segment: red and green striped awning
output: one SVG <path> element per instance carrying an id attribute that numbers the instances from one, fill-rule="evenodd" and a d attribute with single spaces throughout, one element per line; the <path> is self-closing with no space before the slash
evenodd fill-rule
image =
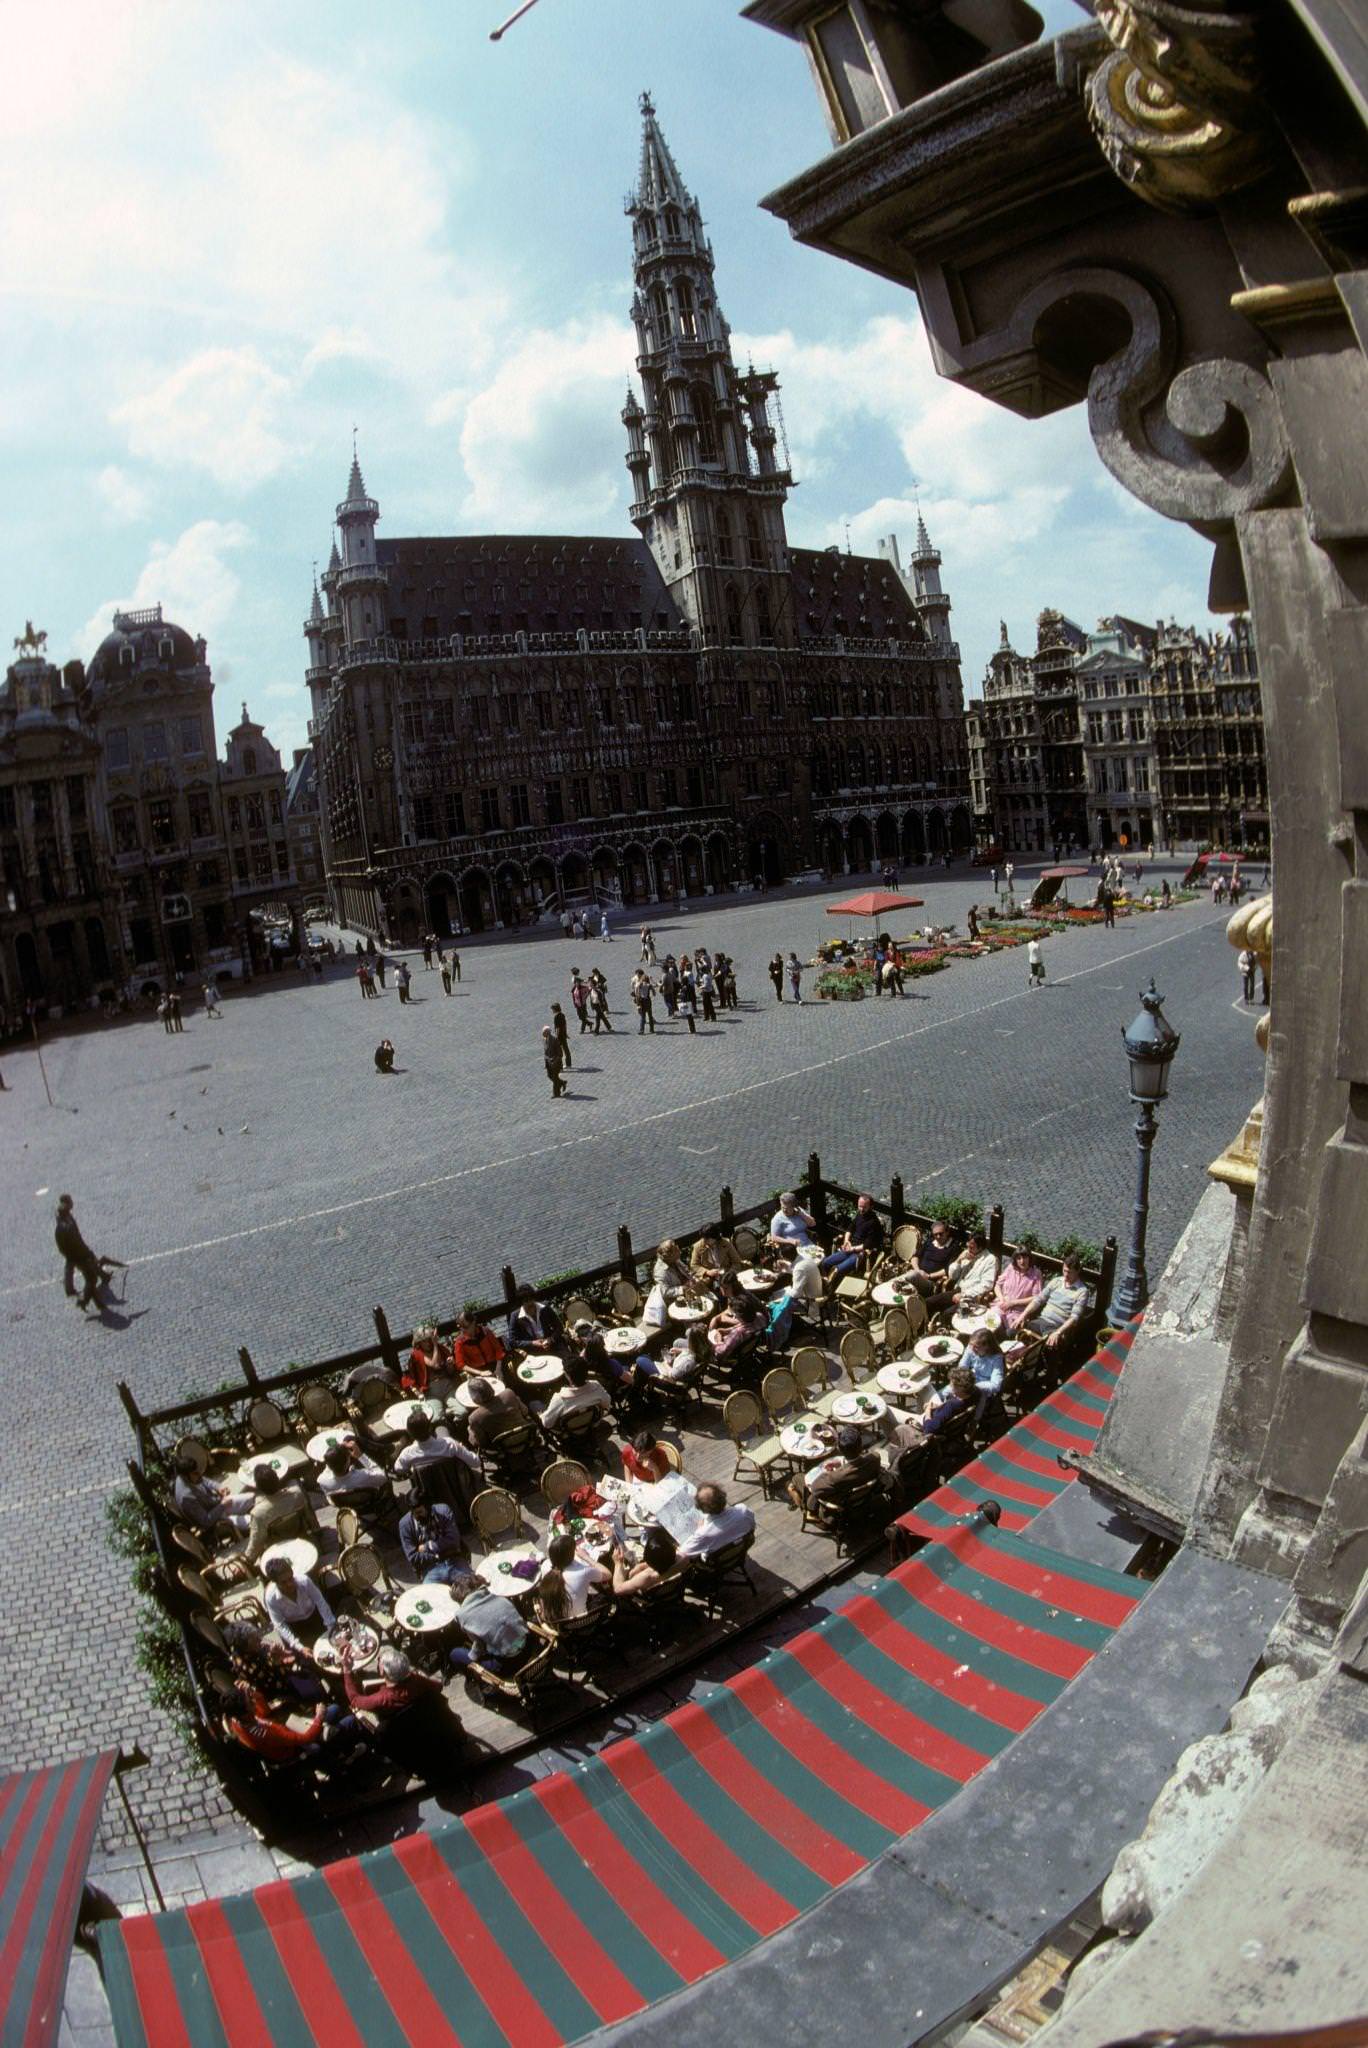
<path id="1" fill-rule="evenodd" d="M 15 1773 L 0 1780 L 0 2043 L 5 2048 L 43 2048 L 57 2039 L 71 1948 L 90 1850 L 117 1749 L 67 1763 Z"/>
<path id="2" fill-rule="evenodd" d="M 899 1518 L 898 1527 L 913 1538 L 940 1539 L 987 1496 L 997 1500 L 1002 1510 L 1001 1527 L 1019 1533 L 1075 1479 L 1074 1471 L 1059 1466 L 1059 1454 L 1065 1450 L 1087 1455 L 1096 1446 L 1108 1405 L 1142 1320 L 1138 1317 L 1105 1342 L 1084 1367 L 942 1485 Z"/>
<path id="3" fill-rule="evenodd" d="M 736 1958 L 848 1880 L 950 1798 L 1058 1696 L 1136 1606 L 1144 1588 L 1132 1579 L 1069 1559 L 999 1530 L 960 1528 L 734 1681 L 586 1762 L 443 1827 L 287 1883 L 101 1929 L 105 1980 L 121 2048 L 403 2048 L 555 2047 L 622 2019 Z"/>

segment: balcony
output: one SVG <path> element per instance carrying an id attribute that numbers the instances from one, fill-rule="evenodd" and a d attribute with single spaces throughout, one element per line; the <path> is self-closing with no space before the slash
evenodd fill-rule
<path id="1" fill-rule="evenodd" d="M 192 836 L 189 842 L 190 852 L 195 855 L 205 854 L 223 850 L 224 842 L 221 834 L 213 833 L 200 836 Z"/>

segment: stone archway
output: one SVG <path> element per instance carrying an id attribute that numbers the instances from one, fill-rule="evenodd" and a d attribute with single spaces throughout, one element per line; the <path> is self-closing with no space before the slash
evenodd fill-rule
<path id="1" fill-rule="evenodd" d="M 846 869 L 846 851 L 844 835 L 840 825 L 836 820 L 829 818 L 819 821 L 817 828 L 818 857 L 825 873 L 834 876 L 844 875 Z"/>
<path id="2" fill-rule="evenodd" d="M 869 820 L 861 814 L 849 821 L 846 835 L 849 857 L 849 869 L 852 874 L 861 874 L 871 871 L 874 866 L 874 846 L 873 835 Z"/>
<path id="3" fill-rule="evenodd" d="M 562 903 L 563 907 L 581 903 L 590 896 L 590 875 L 588 863 L 584 856 L 577 852 L 569 852 L 562 856 L 560 864 Z"/>
<path id="4" fill-rule="evenodd" d="M 707 839 L 705 853 L 707 880 L 709 888 L 716 893 L 724 892 L 730 889 L 732 880 L 730 848 L 725 835 L 720 832 L 713 832 Z"/>
<path id="5" fill-rule="evenodd" d="M 466 870 L 461 876 L 458 890 L 462 925 L 468 932 L 477 933 L 486 929 L 493 923 L 495 915 L 493 891 L 490 878 L 486 870 L 477 867 Z"/>
<path id="6" fill-rule="evenodd" d="M 651 899 L 650 859 L 646 846 L 638 841 L 632 841 L 623 849 L 620 861 L 619 875 L 624 905 L 645 903 Z"/>
<path id="7" fill-rule="evenodd" d="M 683 879 L 683 892 L 689 896 L 701 895 L 704 891 L 704 858 L 702 842 L 697 834 L 686 834 L 680 841 L 680 867 Z"/>
<path id="8" fill-rule="evenodd" d="M 928 845 L 929 851 L 934 855 L 940 856 L 946 851 L 947 841 L 946 820 L 943 812 L 938 807 L 930 812 L 926 821 Z"/>
<path id="9" fill-rule="evenodd" d="M 662 902 L 674 901 L 677 897 L 679 871 L 676 847 L 670 842 L 662 839 L 655 842 L 651 850 L 655 876 L 656 900 Z"/>
<path id="10" fill-rule="evenodd" d="M 530 862 L 528 872 L 529 886 L 533 900 L 539 910 L 557 898 L 559 887 L 553 863 L 546 856 L 538 856 Z"/>
<path id="11" fill-rule="evenodd" d="M 417 885 L 406 880 L 392 884 L 386 899 L 391 943 L 403 947 L 416 946 L 421 938 L 423 918 L 423 905 Z"/>
<path id="12" fill-rule="evenodd" d="M 427 929 L 441 940 L 453 935 L 460 922 L 459 894 L 454 877 L 446 871 L 439 871 L 428 878 L 425 891 L 425 900 L 427 911 Z"/>
<path id="13" fill-rule="evenodd" d="M 875 837 L 876 851 L 880 860 L 897 860 L 899 855 L 899 838 L 897 822 L 891 812 L 882 812 L 875 821 Z"/>
<path id="14" fill-rule="evenodd" d="M 903 816 L 901 830 L 903 858 L 904 863 L 919 863 L 924 859 L 926 848 L 924 825 L 921 813 L 910 809 Z"/>
<path id="15" fill-rule="evenodd" d="M 592 881 L 596 900 L 600 902 L 617 903 L 622 902 L 622 891 L 619 855 L 613 847 L 605 845 L 595 849 L 592 858 Z"/>
<path id="16" fill-rule="evenodd" d="M 521 863 L 506 860 L 497 867 L 494 879 L 495 905 L 498 920 L 505 928 L 514 929 L 526 920 L 526 875 Z"/>
<path id="17" fill-rule="evenodd" d="M 968 851 L 972 844 L 972 826 L 968 809 L 963 806 L 956 806 L 951 814 L 949 824 L 949 836 L 951 849 L 958 853 Z"/>

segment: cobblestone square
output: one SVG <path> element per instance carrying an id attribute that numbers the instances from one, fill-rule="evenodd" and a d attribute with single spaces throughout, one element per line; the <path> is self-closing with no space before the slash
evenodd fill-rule
<path id="1" fill-rule="evenodd" d="M 56 1106 L 49 1109 L 33 1051 L 9 1051 L 0 1106 L 8 1136 L 3 1222 L 8 1424 L 0 1450 L 0 1597 L 23 1646 L 0 1703 L 0 1754 L 23 1766 L 108 1741 L 141 1739 L 154 1761 L 129 1787 L 154 1838 L 212 1825 L 222 1806 L 149 1702 L 133 1661 L 132 1600 L 122 1565 L 104 1547 L 103 1501 L 121 1481 L 132 1442 L 115 1387 L 124 1378 L 147 1410 L 236 1379 L 239 1344 L 268 1372 L 367 1342 L 377 1302 L 397 1329 L 497 1292 L 503 1261 L 529 1279 L 611 1257 L 616 1224 L 629 1221 L 638 1245 L 709 1216 L 725 1181 L 743 1205 L 798 1177 L 810 1149 L 838 1180 L 964 1194 L 1006 1205 L 1008 1231 L 1127 1233 L 1135 1152 L 1120 1036 L 1151 973 L 1183 1038 L 1156 1147 L 1150 1252 L 1153 1279 L 1205 1184 L 1205 1167 L 1236 1131 L 1261 1088 L 1261 1062 L 1220 914 L 1201 902 L 1047 940 L 1045 989 L 1029 989 L 1023 950 L 953 965 L 890 1002 L 777 1004 L 763 968 L 775 949 L 807 956 L 837 925 L 824 911 L 840 889 L 697 902 L 654 923 L 659 951 L 721 945 L 737 959 L 741 1008 L 691 1036 L 682 1021 L 641 1037 L 626 1004 L 638 926 L 617 921 L 611 946 L 539 933 L 469 944 L 454 995 L 411 954 L 413 1001 L 362 1002 L 348 961 L 317 987 L 283 975 L 229 996 L 221 1020 L 188 1003 L 185 1032 L 168 1036 L 154 1018 L 51 1035 L 42 1048 Z M 130 1262 L 123 1296 L 97 1321 L 63 1297 L 51 1209 L 66 1189 L 91 1244 Z M 987 876 L 964 868 L 907 882 L 928 908 L 907 916 L 957 921 L 991 897 Z M 574 965 L 603 965 L 610 980 L 613 1035 L 578 1037 L 567 995 Z M 567 1097 L 552 1101 L 538 1045 L 553 999 L 571 1014 L 573 1065 Z M 371 1053 L 382 1035 L 396 1044 L 396 1073 L 377 1075 Z"/>

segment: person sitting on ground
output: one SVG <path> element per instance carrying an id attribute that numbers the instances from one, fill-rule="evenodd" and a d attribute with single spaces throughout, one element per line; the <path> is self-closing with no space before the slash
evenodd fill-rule
<path id="1" fill-rule="evenodd" d="M 768 1243 L 782 1258 L 791 1259 L 797 1246 L 811 1246 L 816 1227 L 814 1218 L 798 1205 L 796 1194 L 790 1190 L 780 1194 L 779 1206 L 771 1220 L 768 1235 Z"/>
<path id="2" fill-rule="evenodd" d="M 922 1240 L 911 1266 L 903 1277 L 921 1294 L 928 1299 L 947 1293 L 946 1276 L 959 1251 L 947 1221 L 937 1218 L 933 1221 L 930 1235 Z"/>
<path id="3" fill-rule="evenodd" d="M 674 1538 L 659 1524 L 650 1524 L 645 1531 L 640 1561 L 632 1562 L 621 1543 L 615 1542 L 612 1551 L 612 1583 L 614 1595 L 630 1597 L 650 1591 L 676 1566 L 678 1553 Z"/>
<path id="4" fill-rule="evenodd" d="M 182 1452 L 174 1461 L 175 1478 L 173 1488 L 174 1505 L 182 1520 L 201 1535 L 211 1535 L 221 1527 L 228 1527 L 241 1534 L 247 1529 L 254 1496 L 247 1494 L 235 1495 L 203 1474 L 193 1456 Z"/>
<path id="5" fill-rule="evenodd" d="M 736 1269 L 739 1263 L 738 1256 L 730 1242 L 714 1229 L 708 1229 L 701 1234 L 692 1247 L 689 1260 L 690 1271 L 696 1283 L 705 1286 L 720 1280 L 723 1275 Z"/>
<path id="6" fill-rule="evenodd" d="M 1041 1292 L 1044 1285 L 1043 1277 L 1029 1249 L 1021 1248 L 1013 1253 L 1010 1263 L 1000 1273 L 994 1292 L 993 1305 L 1001 1316 L 1004 1332 L 1014 1332 L 1022 1321 L 1028 1308 Z"/>
<path id="7" fill-rule="evenodd" d="M 789 1497 L 797 1507 L 805 1502 L 837 1505 L 854 1489 L 884 1470 L 877 1449 L 867 1446 L 859 1430 L 844 1425 L 836 1431 L 835 1446 L 840 1462 L 823 1461 L 816 1467 L 798 1472 L 787 1488 Z"/>
<path id="8" fill-rule="evenodd" d="M 531 1286 L 525 1285 L 518 1289 L 516 1306 L 510 1315 L 508 1327 L 510 1348 L 530 1353 L 556 1353 L 564 1343 L 564 1326 L 560 1315 L 552 1305 L 540 1301 Z"/>
<path id="9" fill-rule="evenodd" d="M 283 1699 L 317 1701 L 325 1695 L 322 1683 L 305 1662 L 280 1643 L 269 1641 L 254 1624 L 242 1619 L 226 1617 L 218 1624 L 232 1672 L 245 1686 L 272 1701 Z"/>
<path id="10" fill-rule="evenodd" d="M 263 1463 L 255 1466 L 253 1479 L 255 1498 L 249 1517 L 246 1556 L 253 1560 L 259 1558 L 277 1537 L 274 1533 L 283 1525 L 308 1516 L 305 1494 L 297 1484 L 284 1482 L 273 1466 Z"/>
<path id="11" fill-rule="evenodd" d="M 314 1643 L 320 1635 L 334 1626 L 335 1616 L 324 1594 L 309 1573 L 297 1574 L 287 1557 L 272 1557 L 265 1565 L 264 1605 L 268 1617 L 284 1647 L 301 1658 L 308 1657 Z"/>
<path id="12" fill-rule="evenodd" d="M 477 1378 L 468 1382 L 468 1393 L 471 1404 L 467 1426 L 467 1437 L 475 1449 L 483 1451 L 500 1436 L 531 1421 L 529 1410 L 521 1398 L 506 1387 L 498 1386 L 486 1378 Z"/>
<path id="13" fill-rule="evenodd" d="M 411 1569 L 424 1580 L 444 1580 L 450 1576 L 448 1568 L 451 1562 L 466 1555 L 465 1543 L 453 1509 L 444 1502 L 429 1503 L 415 1499 L 399 1522 L 398 1533 L 400 1545 Z"/>
<path id="14" fill-rule="evenodd" d="M 709 1481 L 698 1487 L 693 1499 L 701 1519 L 677 1549 L 680 1558 L 705 1557 L 755 1531 L 754 1512 L 742 1505 L 728 1506 L 725 1488 Z"/>
<path id="15" fill-rule="evenodd" d="M 388 1475 L 378 1463 L 360 1449 L 355 1437 L 348 1437 L 328 1451 L 317 1477 L 317 1486 L 329 1500 L 354 1506 L 361 1512 L 379 1505 L 389 1492 Z"/>
<path id="16" fill-rule="evenodd" d="M 548 1568 L 535 1588 L 538 1617 L 555 1628 L 565 1620 L 581 1618 L 586 1614 L 595 1595 L 602 1597 L 611 1590 L 612 1573 L 600 1564 L 582 1562 L 577 1556 L 575 1539 L 569 1532 L 552 1534 L 547 1546 Z"/>
<path id="17" fill-rule="evenodd" d="M 1093 1296 L 1084 1279 L 1078 1257 L 1065 1255 L 1061 1273 L 1052 1276 L 1026 1306 L 1019 1325 L 1024 1335 L 1044 1335 L 1046 1351 L 1064 1353 L 1076 1340 L 1084 1318 L 1093 1306 Z"/>
<path id="18" fill-rule="evenodd" d="M 857 1270 L 866 1272 L 882 1250 L 884 1243 L 884 1226 L 875 1209 L 872 1196 L 862 1192 L 858 1197 L 856 1213 L 849 1229 L 844 1233 L 840 1245 L 820 1261 L 822 1272 L 839 1277 Z"/>
<path id="19" fill-rule="evenodd" d="M 456 1368 L 463 1373 L 484 1375 L 502 1363 L 505 1357 L 505 1346 L 497 1334 L 473 1314 L 462 1313 L 453 1349 L 453 1361 Z"/>
<path id="20" fill-rule="evenodd" d="M 528 1655 L 531 1641 L 526 1623 L 512 1602 L 486 1588 L 475 1576 L 453 1580 L 451 1588 L 458 1601 L 457 1622 L 467 1641 L 452 1648 L 448 1661 L 458 1670 L 475 1664 L 499 1676 L 516 1670 Z"/>
<path id="21" fill-rule="evenodd" d="M 659 1442 L 651 1430 L 643 1429 L 621 1448 L 623 1473 L 626 1479 L 654 1483 L 665 1477 L 675 1467 L 665 1446 Z"/>
<path id="22" fill-rule="evenodd" d="M 989 1246 L 987 1234 L 979 1228 L 967 1233 L 963 1249 L 947 1270 L 951 1306 L 958 1310 L 968 1310 L 988 1304 L 992 1300 L 998 1276 L 1000 1262 Z"/>
<path id="23" fill-rule="evenodd" d="M 457 1461 L 478 1475 L 481 1470 L 480 1461 L 473 1451 L 444 1432 L 439 1432 L 425 1409 L 415 1408 L 410 1415 L 406 1429 L 407 1441 L 395 1457 L 393 1470 L 397 1473 L 412 1475 L 420 1468 L 448 1461 Z"/>
<path id="24" fill-rule="evenodd" d="M 1004 1382 L 1006 1366 L 997 1335 L 986 1328 L 980 1328 L 970 1336 L 961 1355 L 960 1363 L 972 1371 L 977 1391 L 976 1417 L 981 1418 L 994 1397 L 1000 1394 Z"/>
<path id="25" fill-rule="evenodd" d="M 433 1381 L 449 1374 L 451 1363 L 450 1349 L 441 1341 L 435 1325 L 427 1324 L 415 1329 L 409 1356 L 401 1375 L 401 1387 L 418 1398 L 424 1398 L 431 1390 Z"/>
<path id="26" fill-rule="evenodd" d="M 376 1048 L 374 1054 L 374 1063 L 377 1071 L 383 1074 L 391 1074 L 394 1068 L 395 1049 L 392 1042 L 386 1038 Z"/>
<path id="27" fill-rule="evenodd" d="M 593 1409 L 606 1410 L 612 1405 L 608 1391 L 598 1380 L 592 1377 L 583 1358 L 573 1356 L 566 1362 L 564 1383 L 553 1393 L 540 1417 L 542 1428 L 553 1431 L 571 1415 Z"/>
<path id="28" fill-rule="evenodd" d="M 670 1237 L 660 1241 L 652 1271 L 652 1286 L 660 1288 L 668 1303 L 693 1290 L 693 1277 L 677 1242 Z"/>
<path id="29" fill-rule="evenodd" d="M 638 1383 L 660 1380 L 678 1383 L 690 1381 L 714 1360 L 707 1330 L 702 1323 L 693 1323 L 656 1359 L 643 1352 L 634 1359 L 632 1369 Z"/>

